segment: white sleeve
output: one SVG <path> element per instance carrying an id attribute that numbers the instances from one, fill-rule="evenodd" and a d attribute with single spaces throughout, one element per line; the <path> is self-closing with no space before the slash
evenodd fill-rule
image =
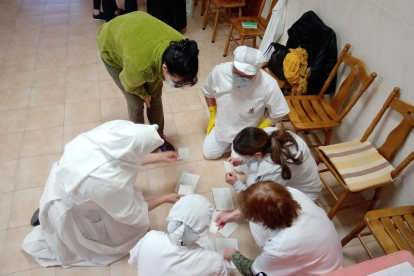
<path id="1" fill-rule="evenodd" d="M 286 101 L 279 87 L 275 84 L 274 84 L 271 92 L 267 94 L 264 100 L 265 107 L 268 109 L 270 118 L 275 119 L 278 121 L 284 116 L 288 114 L 290 110 Z"/>
<path id="2" fill-rule="evenodd" d="M 240 180 L 236 180 L 238 181 L 233 185 L 234 190 L 235 188 L 236 193 L 239 193 L 247 189 L 247 185 L 241 181 Z"/>
<path id="3" fill-rule="evenodd" d="M 133 265 L 138 265 L 138 262 L 139 252 L 141 248 L 147 237 L 150 233 L 147 233 L 130 251 L 130 259 L 128 260 L 128 264 Z"/>
<path id="4" fill-rule="evenodd" d="M 283 179 L 282 174 L 282 168 L 278 165 L 275 166 L 279 166 L 279 168 L 276 172 L 264 175 L 260 177 L 260 181 L 272 181 L 282 185 L 285 186 L 287 182 L 287 180 Z"/>
<path id="5" fill-rule="evenodd" d="M 224 262 L 225 261 L 221 261 L 221 266 L 218 273 L 215 275 L 220 276 L 228 276 L 228 273 L 227 268 Z"/>
<path id="6" fill-rule="evenodd" d="M 213 74 L 215 69 L 213 69 L 205 80 L 202 87 L 202 91 L 205 97 L 210 98 L 215 98 L 215 93 L 216 93 L 213 88 Z"/>

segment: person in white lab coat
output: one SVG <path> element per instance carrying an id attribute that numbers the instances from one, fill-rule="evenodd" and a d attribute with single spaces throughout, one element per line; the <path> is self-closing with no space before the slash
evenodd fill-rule
<path id="1" fill-rule="evenodd" d="M 111 121 L 78 136 L 66 145 L 62 158 L 53 165 L 40 202 L 39 214 L 40 226 L 35 227 L 24 240 L 22 247 L 26 252 L 36 258 L 37 262 L 43 267 L 59 265 L 65 268 L 75 266 L 106 266 L 128 254 L 129 250 L 146 234 L 150 225 L 148 214 L 149 211 L 164 203 L 175 203 L 182 195 L 173 194 L 146 201 L 138 188 L 134 187 L 141 164 L 163 161 L 174 162 L 178 153 L 172 152 L 149 154 L 164 143 L 157 133 L 157 126 L 137 124 L 127 121 Z"/>
<path id="2" fill-rule="evenodd" d="M 212 217 L 213 208 L 207 199 L 201 195 L 192 194 L 181 198 L 172 208 L 169 214 L 168 234 L 160 231 L 151 231 L 143 238 L 139 242 L 130 252 L 130 256 L 129 263 L 138 265 L 138 276 L 153 276 L 157 275 L 168 276 L 193 276 L 197 275 L 208 276 L 228 276 L 227 269 L 224 263 L 222 256 L 215 252 L 207 236 Z"/>
<path id="3" fill-rule="evenodd" d="M 215 159 L 220 158 L 222 154 L 231 150 L 231 143 L 239 131 L 246 127 L 252 126 L 263 128 L 275 125 L 281 119 L 289 112 L 289 108 L 285 99 L 275 79 L 261 69 L 263 61 L 263 53 L 256 49 L 245 46 L 238 46 L 234 52 L 234 61 L 220 64 L 215 67 L 205 81 L 202 88 L 211 116 L 208 124 L 207 135 L 204 142 L 203 149 L 204 156 L 208 159 Z"/>
<path id="4" fill-rule="evenodd" d="M 231 172 L 226 174 L 225 179 L 226 183 L 232 185 L 236 192 L 240 192 L 244 190 L 249 186 L 259 181 L 269 180 L 297 189 L 305 194 L 311 199 L 315 201 L 319 195 L 322 188 L 322 183 L 320 179 L 318 167 L 306 143 L 298 136 L 292 132 L 284 129 L 268 127 L 263 130 L 259 128 L 249 127 L 244 129 L 237 135 L 233 141 L 233 150 L 241 157 L 230 157 L 227 161 L 248 175 L 246 184 L 237 179 L 236 174 Z"/>
<path id="5" fill-rule="evenodd" d="M 258 244 L 262 246 L 262 253 L 254 261 L 247 258 L 234 248 L 225 248 L 224 255 L 225 260 L 232 260 L 243 276 L 253 276 L 261 271 L 270 276 L 311 276 L 325 274 L 341 268 L 343 256 L 341 244 L 333 224 L 328 218 L 325 212 L 320 208 L 307 196 L 298 190 L 269 181 L 261 181 L 241 192 L 238 200 L 244 219 L 249 221 L 253 236 Z M 220 216 L 216 219 L 220 221 Z"/>

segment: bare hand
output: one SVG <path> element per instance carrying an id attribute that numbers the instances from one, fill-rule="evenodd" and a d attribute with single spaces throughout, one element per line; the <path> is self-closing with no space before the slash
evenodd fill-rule
<path id="1" fill-rule="evenodd" d="M 151 96 L 148 96 L 145 100 L 144 98 L 144 102 L 148 109 L 149 107 L 150 109 Z"/>
<path id="2" fill-rule="evenodd" d="M 180 194 L 171 194 L 164 196 L 165 202 L 165 203 L 169 203 L 174 204 L 182 197 L 186 195 Z"/>
<path id="3" fill-rule="evenodd" d="M 159 161 L 162 162 L 172 163 L 177 161 L 178 155 L 178 153 L 174 151 L 168 151 L 160 154 L 160 157 Z"/>
<path id="4" fill-rule="evenodd" d="M 225 178 L 225 182 L 228 184 L 233 186 L 238 180 L 238 178 L 234 172 L 228 172 L 227 174 L 226 172 Z"/>
<path id="5" fill-rule="evenodd" d="M 232 256 L 236 250 L 235 248 L 227 248 L 224 250 L 223 257 L 224 259 L 228 261 L 231 261 L 232 257 Z"/>
<path id="6" fill-rule="evenodd" d="M 230 157 L 227 160 L 227 162 L 231 163 L 234 167 L 240 166 L 242 164 L 243 160 L 242 158 Z"/>
<path id="7" fill-rule="evenodd" d="M 234 222 L 232 213 L 220 213 L 217 217 L 215 221 L 217 226 L 219 230 L 223 228 L 226 224 L 230 222 Z"/>

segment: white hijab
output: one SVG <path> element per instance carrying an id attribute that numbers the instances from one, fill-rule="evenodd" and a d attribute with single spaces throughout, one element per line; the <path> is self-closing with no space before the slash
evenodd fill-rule
<path id="1" fill-rule="evenodd" d="M 128 163 L 137 168 L 142 164 L 143 157 L 162 145 L 163 141 L 157 133 L 158 125 L 151 125 L 135 124 L 129 121 L 117 120 L 105 123 L 88 132 L 82 134 L 77 137 L 66 145 L 64 153 L 59 162 L 56 172 L 56 178 L 62 182 L 65 188 L 67 194 L 72 193 L 91 173 L 105 164 L 114 160 L 122 161 L 120 164 Z"/>

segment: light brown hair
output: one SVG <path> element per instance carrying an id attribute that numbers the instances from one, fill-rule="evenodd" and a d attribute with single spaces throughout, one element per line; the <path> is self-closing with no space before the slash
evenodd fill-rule
<path id="1" fill-rule="evenodd" d="M 284 186 L 272 181 L 261 181 L 252 185 L 239 194 L 238 200 L 243 217 L 245 219 L 262 225 L 266 228 L 273 230 L 277 230 L 290 227 L 295 219 L 299 216 L 299 212 L 301 209 L 301 205 L 293 199 L 291 194 Z"/>
<path id="2" fill-rule="evenodd" d="M 290 147 L 293 145 L 298 152 L 298 145 L 294 137 L 289 132 L 284 129 L 279 129 L 273 132 L 269 135 L 262 129 L 255 127 L 247 127 L 237 134 L 233 141 L 233 148 L 235 152 L 241 155 L 248 155 L 253 156 L 256 152 L 261 152 L 265 156 L 268 152 L 273 162 L 281 166 L 283 179 L 287 180 L 291 179 L 291 172 L 289 166 L 291 164 L 300 165 L 303 161 L 303 154 L 302 152 L 298 158 L 295 158 L 296 152 L 292 154 Z"/>

